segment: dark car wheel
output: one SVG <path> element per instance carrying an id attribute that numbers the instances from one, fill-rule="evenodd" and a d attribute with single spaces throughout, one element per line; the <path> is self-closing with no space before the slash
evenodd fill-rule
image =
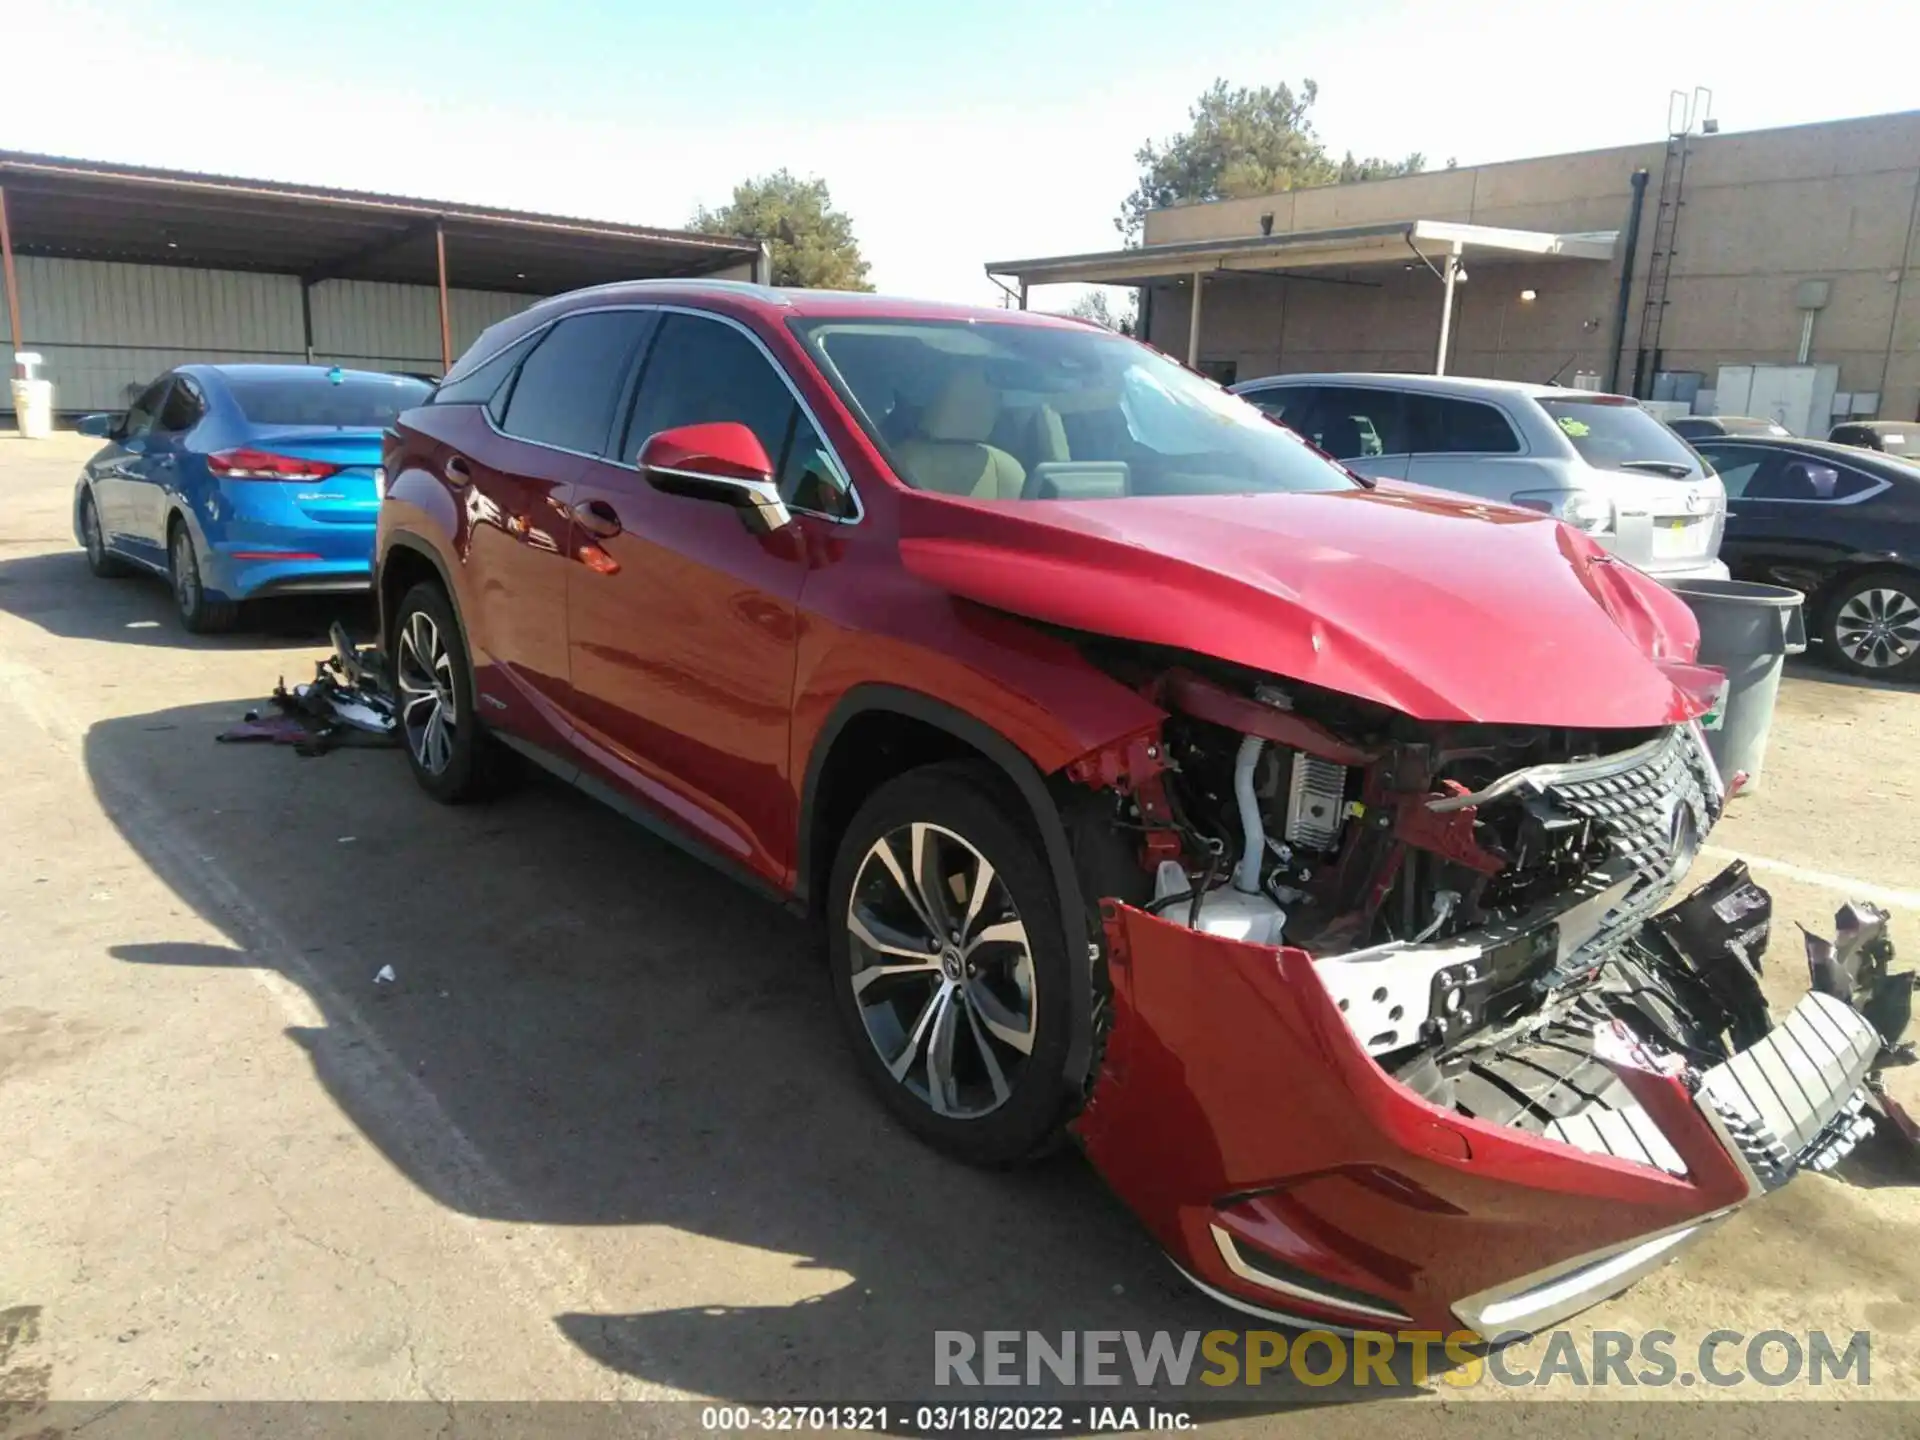
<path id="1" fill-rule="evenodd" d="M 1074 982 L 1054 882 L 1037 844 L 1013 818 L 1019 802 L 997 770 L 983 763 L 944 763 L 911 772 L 882 786 L 864 803 L 841 839 L 835 860 L 828 909 L 830 958 L 836 1010 L 861 1067 L 888 1107 L 918 1136 L 958 1158 L 978 1164 L 1005 1164 L 1042 1152 L 1054 1142 L 1072 1111 L 1064 1071 L 1069 1042 L 1069 988 Z"/>
<path id="2" fill-rule="evenodd" d="M 476 725 L 468 648 L 445 592 L 434 582 L 420 582 L 407 591 L 395 613 L 390 658 L 402 741 L 414 776 L 425 792 L 444 803 L 455 804 L 482 798 L 498 790 L 511 769 L 499 743 Z"/>
<path id="3" fill-rule="evenodd" d="M 191 532 L 186 524 L 176 521 L 169 533 L 169 578 L 177 609 L 184 628 L 194 634 L 217 633 L 231 629 L 237 618 L 238 606 L 233 602 L 209 597 L 205 589 Z"/>
<path id="4" fill-rule="evenodd" d="M 1823 639 L 1830 662 L 1851 673 L 1879 678 L 1905 680 L 1920 678 L 1920 574 L 1884 569 L 1856 577 L 1837 592 L 1826 608 Z"/>
<path id="5" fill-rule="evenodd" d="M 131 573 L 131 567 L 114 555 L 107 547 L 94 498 L 90 489 L 82 492 L 80 500 L 80 527 L 84 543 L 88 566 L 92 574 L 100 578 L 121 578 Z"/>

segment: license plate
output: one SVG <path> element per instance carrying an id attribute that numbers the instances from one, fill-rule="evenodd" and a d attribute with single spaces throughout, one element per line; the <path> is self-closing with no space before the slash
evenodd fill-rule
<path id="1" fill-rule="evenodd" d="M 1651 546 L 1653 558 L 1672 558 L 1698 553 L 1702 546 L 1706 527 L 1704 517 L 1658 517 L 1652 523 Z"/>

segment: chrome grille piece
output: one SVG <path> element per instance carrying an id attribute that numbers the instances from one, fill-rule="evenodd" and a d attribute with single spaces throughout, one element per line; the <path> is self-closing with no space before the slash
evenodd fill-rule
<path id="1" fill-rule="evenodd" d="M 1563 773 L 1541 787 L 1550 797 L 1599 827 L 1610 850 L 1633 865 L 1650 883 L 1675 882 L 1690 863 L 1718 815 L 1719 789 L 1712 762 L 1689 725 L 1671 728 L 1661 742 L 1630 768 L 1588 778 L 1579 777 L 1576 767 L 1560 767 Z"/>
<path id="2" fill-rule="evenodd" d="M 1674 726 L 1664 736 L 1633 751 L 1582 764 L 1554 766 L 1537 787 L 1564 808 L 1592 822 L 1614 860 L 1629 865 L 1639 881 L 1607 916 L 1599 931 L 1559 967 L 1557 978 L 1580 972 L 1609 959 L 1663 903 L 1686 874 L 1720 811 L 1723 793 L 1713 763 L 1695 726 Z"/>
<path id="3" fill-rule="evenodd" d="M 1830 1169 L 1870 1128 L 1863 1082 L 1880 1048 L 1880 1038 L 1868 1020 L 1843 1002 L 1818 993 L 1807 993 L 1783 1022 L 1753 1046 L 1703 1074 L 1699 1100 L 1712 1108 L 1763 1184 L 1771 1188 L 1785 1182 L 1797 1168 Z"/>

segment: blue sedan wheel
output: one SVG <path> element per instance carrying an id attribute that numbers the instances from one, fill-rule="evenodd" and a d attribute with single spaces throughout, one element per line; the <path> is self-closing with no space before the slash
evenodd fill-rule
<path id="1" fill-rule="evenodd" d="M 238 606 L 230 601 L 210 598 L 205 589 L 191 532 L 185 524 L 177 522 L 172 528 L 169 540 L 169 577 L 177 608 L 184 628 L 192 634 L 216 633 L 230 629 L 237 617 Z"/>

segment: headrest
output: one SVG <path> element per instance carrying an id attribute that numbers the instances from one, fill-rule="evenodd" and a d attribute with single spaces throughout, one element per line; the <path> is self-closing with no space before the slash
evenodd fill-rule
<path id="1" fill-rule="evenodd" d="M 926 437 L 936 441 L 982 443 L 990 438 L 999 409 L 998 397 L 979 369 L 968 367 L 956 372 L 925 412 L 921 427 Z"/>

